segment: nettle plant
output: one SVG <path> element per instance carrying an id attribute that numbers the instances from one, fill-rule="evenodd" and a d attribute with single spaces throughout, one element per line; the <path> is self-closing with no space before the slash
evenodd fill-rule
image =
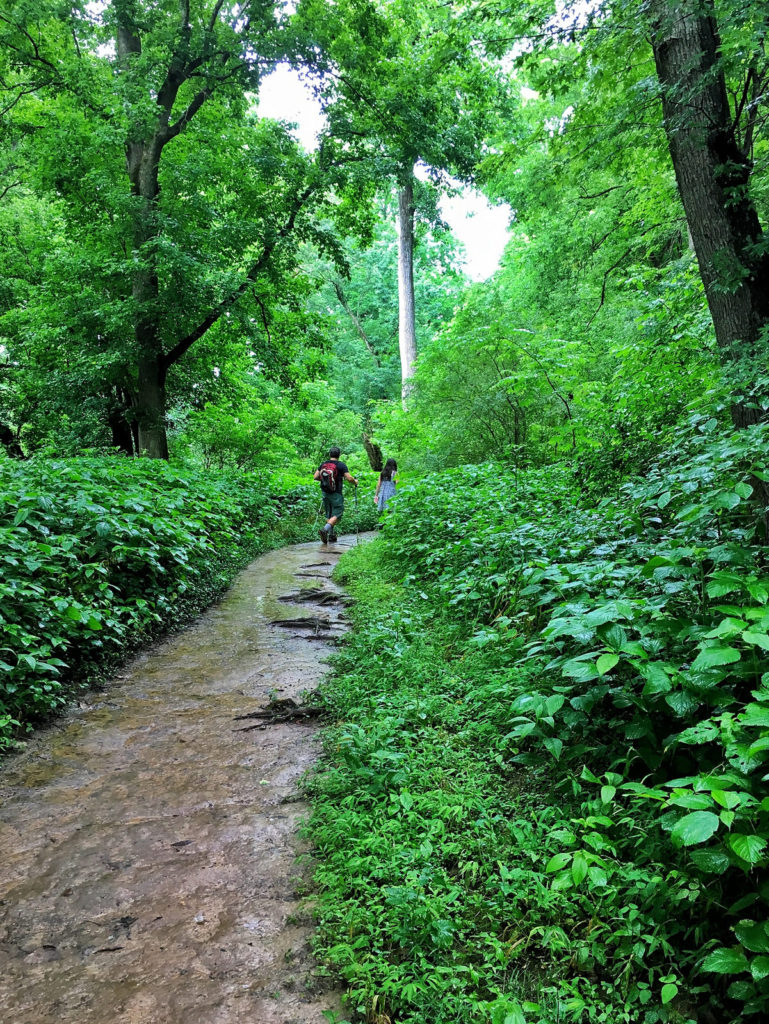
<path id="1" fill-rule="evenodd" d="M 399 535 L 396 554 L 415 586 L 434 584 L 448 608 L 470 631 L 468 647 L 497 648 L 501 665 L 524 659 L 541 667 L 536 687 L 516 694 L 504 725 L 510 760 L 529 766 L 548 760 L 584 806 L 561 850 L 547 865 L 553 883 L 591 891 L 600 903 L 602 890 L 640 867 L 649 868 L 657 891 L 634 905 L 661 938 L 654 950 L 640 939 L 631 957 L 647 956 L 655 1002 L 677 1020 L 686 976 L 687 999 L 703 991 L 708 975 L 726 976 L 716 995 L 736 1018 L 769 1011 L 769 798 L 765 793 L 769 770 L 769 574 L 766 565 L 766 523 L 754 489 L 769 477 L 769 435 L 764 425 L 725 434 L 715 418 L 694 416 L 677 443 L 649 473 L 592 509 L 581 505 L 564 474 L 504 476 L 487 466 L 430 481 L 430 502 L 404 496 L 389 520 Z"/>

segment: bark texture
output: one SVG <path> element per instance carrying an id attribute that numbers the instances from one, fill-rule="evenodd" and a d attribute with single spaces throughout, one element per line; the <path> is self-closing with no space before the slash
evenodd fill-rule
<path id="1" fill-rule="evenodd" d="M 159 166 L 163 147 L 171 136 L 168 127 L 172 105 L 179 87 L 178 83 L 171 96 L 167 88 L 163 99 L 169 108 L 160 114 L 155 130 L 143 140 L 130 140 L 126 146 L 126 167 L 132 193 L 141 202 L 133 223 L 132 249 L 143 256 L 132 276 L 132 295 L 137 311 L 134 322 L 134 335 L 139 358 L 135 397 L 135 409 L 138 428 L 140 453 L 156 458 L 168 459 L 165 417 L 166 409 L 165 378 L 159 316 L 159 279 L 153 256 L 149 255 L 148 245 L 157 236 L 157 205 L 159 197 Z M 131 57 L 141 54 L 141 41 L 126 13 L 121 12 L 125 20 L 118 26 L 117 41 L 118 57 L 123 67 Z M 171 68 L 165 83 L 174 75 Z M 163 90 L 157 99 L 160 105 Z"/>
<path id="2" fill-rule="evenodd" d="M 753 164 L 738 142 L 735 119 L 730 108 L 720 51 L 720 40 L 712 0 L 650 0 L 652 43 L 661 92 L 665 129 L 676 177 L 723 361 L 734 365 L 738 391 L 750 390 L 758 370 L 760 336 L 769 321 L 769 254 L 762 251 L 763 232 L 748 188 Z M 737 399 L 731 412 L 736 426 L 743 427 L 758 421 L 763 414 L 756 406 Z"/>
<path id="3" fill-rule="evenodd" d="M 365 432 L 362 436 L 363 443 L 367 454 L 370 466 L 373 471 L 380 472 L 382 471 L 384 464 L 383 454 L 380 447 L 375 443 L 371 439 Z"/>

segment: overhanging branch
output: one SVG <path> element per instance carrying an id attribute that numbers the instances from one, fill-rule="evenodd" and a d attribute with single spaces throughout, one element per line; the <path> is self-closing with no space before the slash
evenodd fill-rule
<path id="1" fill-rule="evenodd" d="M 285 223 L 265 247 L 261 254 L 248 271 L 246 278 L 201 321 L 197 327 L 176 343 L 162 359 L 162 367 L 165 372 L 184 355 L 242 296 L 255 281 L 265 268 L 279 244 L 290 234 L 294 227 L 296 218 L 304 206 L 316 190 L 317 185 L 310 185 L 297 198 Z"/>

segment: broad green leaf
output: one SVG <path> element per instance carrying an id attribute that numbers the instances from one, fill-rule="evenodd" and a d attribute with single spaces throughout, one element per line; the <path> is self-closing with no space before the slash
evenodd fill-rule
<path id="1" fill-rule="evenodd" d="M 723 874 L 732 863 L 727 855 L 723 850 L 715 849 L 702 849 L 691 851 L 690 855 L 692 860 L 701 870 L 711 874 Z"/>
<path id="2" fill-rule="evenodd" d="M 562 674 L 567 677 L 572 678 L 580 682 L 588 682 L 594 679 L 598 678 L 598 672 L 594 664 L 587 663 L 580 658 L 567 661 L 562 668 Z"/>
<path id="3" fill-rule="evenodd" d="M 643 695 L 646 696 L 658 693 L 668 693 L 672 688 L 672 684 L 667 673 L 660 663 L 652 662 L 643 666 L 640 670 L 642 675 L 646 681 L 643 691 Z"/>
<path id="4" fill-rule="evenodd" d="M 764 650 L 769 650 L 769 635 L 746 630 L 742 632 L 741 637 L 745 642 L 761 648 Z"/>
<path id="5" fill-rule="evenodd" d="M 720 974 L 737 974 L 749 970 L 749 964 L 744 952 L 740 946 L 730 948 L 720 948 L 713 951 L 706 957 L 702 965 L 702 970 Z"/>
<path id="6" fill-rule="evenodd" d="M 769 708 L 756 703 L 751 703 L 746 706 L 743 713 L 740 717 L 741 724 L 745 726 L 753 726 L 765 728 L 769 728 Z"/>
<path id="7" fill-rule="evenodd" d="M 734 833 L 727 837 L 727 843 L 736 855 L 745 861 L 752 865 L 760 862 L 763 858 L 763 853 L 767 846 L 767 840 L 759 835 L 749 835 L 738 833 Z"/>
<path id="8" fill-rule="evenodd" d="M 689 791 L 674 794 L 669 801 L 669 805 L 674 806 L 681 807 L 692 810 L 708 810 L 712 808 L 713 804 L 713 799 L 711 795 L 707 793 L 697 793 Z"/>
<path id="9" fill-rule="evenodd" d="M 740 797 L 738 793 L 732 791 L 715 789 L 710 792 L 713 800 L 721 806 L 728 810 L 731 810 L 740 805 Z"/>
<path id="10" fill-rule="evenodd" d="M 561 870 L 572 860 L 572 853 L 562 852 L 551 857 L 545 868 L 546 873 L 553 873 Z"/>
<path id="11" fill-rule="evenodd" d="M 572 879 L 578 887 L 588 874 L 588 863 L 583 852 L 578 852 L 574 854 L 571 866 Z"/>
<path id="12" fill-rule="evenodd" d="M 521 1007 L 520 1006 L 516 1006 L 509 1010 L 504 1018 L 504 1024 L 526 1024 L 525 1015 Z"/>
<path id="13" fill-rule="evenodd" d="M 666 1005 L 674 999 L 678 993 L 678 986 L 673 983 L 668 983 L 663 985 L 661 991 L 661 999 L 662 1005 Z"/>
<path id="14" fill-rule="evenodd" d="M 740 660 L 741 654 L 739 650 L 735 648 L 727 646 L 718 645 L 710 647 L 703 648 L 697 656 L 692 666 L 695 670 L 715 667 L 736 662 Z"/>
<path id="15" fill-rule="evenodd" d="M 717 738 L 719 734 L 719 727 L 713 722 L 708 720 L 697 725 L 682 731 L 677 738 L 679 742 L 689 744 L 697 744 L 711 742 Z"/>
<path id="16" fill-rule="evenodd" d="M 769 936 L 766 923 L 759 923 L 749 920 L 741 920 L 735 928 L 735 936 L 744 948 L 755 953 L 769 953 Z"/>
<path id="17" fill-rule="evenodd" d="M 552 694 L 545 702 L 545 714 L 548 716 L 554 716 L 561 708 L 565 702 L 566 698 L 563 694 Z"/>
<path id="18" fill-rule="evenodd" d="M 692 713 L 698 706 L 698 700 L 686 691 L 681 690 L 666 695 L 664 699 L 670 708 L 680 717 L 684 717 Z"/>
<path id="19" fill-rule="evenodd" d="M 607 645 L 618 651 L 627 643 L 627 631 L 620 625 L 615 623 L 604 635 Z"/>
<path id="20" fill-rule="evenodd" d="M 663 556 L 654 556 L 644 564 L 642 571 L 644 576 L 649 576 L 653 575 L 654 570 L 660 567 L 666 567 L 674 565 L 678 563 L 667 557 Z"/>
<path id="21" fill-rule="evenodd" d="M 596 668 L 599 674 L 603 675 L 607 673 L 617 665 L 620 659 L 618 654 L 614 653 L 604 653 L 596 660 Z"/>
<path id="22" fill-rule="evenodd" d="M 563 749 L 563 743 L 559 738 L 549 737 L 543 741 L 545 747 L 557 761 L 559 760 Z"/>
<path id="23" fill-rule="evenodd" d="M 595 865 L 590 865 L 588 872 L 591 884 L 596 887 L 602 887 L 607 885 L 607 875 L 605 870 Z"/>
<path id="24" fill-rule="evenodd" d="M 715 638 L 730 637 L 739 634 L 747 628 L 747 624 L 744 620 L 731 617 L 726 617 L 720 622 L 718 626 L 705 634 L 706 638 Z"/>
<path id="25" fill-rule="evenodd" d="M 717 815 L 709 811 L 699 810 L 686 815 L 676 823 L 671 832 L 672 839 L 680 845 L 689 846 L 704 842 L 716 832 L 719 826 L 719 819 Z"/>
<path id="26" fill-rule="evenodd" d="M 753 958 L 750 962 L 750 969 L 753 977 L 757 982 L 769 977 L 769 956 L 763 955 Z"/>

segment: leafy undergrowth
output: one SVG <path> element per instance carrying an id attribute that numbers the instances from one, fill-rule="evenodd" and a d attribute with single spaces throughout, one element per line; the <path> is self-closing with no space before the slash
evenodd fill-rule
<path id="1" fill-rule="evenodd" d="M 176 468 L 163 463 L 107 457 L 0 462 L 0 750 L 12 747 L 23 730 L 65 705 L 76 684 L 91 682 L 126 654 L 162 631 L 185 621 L 221 594 L 240 567 L 262 550 L 312 538 L 318 503 L 317 486 L 302 487 L 280 496 L 269 493 L 264 483 L 247 474 L 217 475 Z"/>
<path id="2" fill-rule="evenodd" d="M 715 421 L 700 418 L 644 481 L 635 481 L 597 507 L 585 507 L 566 476 L 543 472 L 512 478 L 489 466 L 437 476 L 394 502 L 382 541 L 344 558 L 341 571 L 355 598 L 354 629 L 323 689 L 339 723 L 329 734 L 325 761 L 317 778 L 311 831 L 317 850 L 321 957 L 349 984 L 351 1016 L 380 1024 L 505 1024 L 579 1022 L 642 1024 L 761 1020 L 769 1013 L 769 880 L 767 876 L 769 744 L 769 575 L 765 567 L 764 520 L 753 490 L 768 478 L 769 444 L 764 428 L 723 437 Z"/>

